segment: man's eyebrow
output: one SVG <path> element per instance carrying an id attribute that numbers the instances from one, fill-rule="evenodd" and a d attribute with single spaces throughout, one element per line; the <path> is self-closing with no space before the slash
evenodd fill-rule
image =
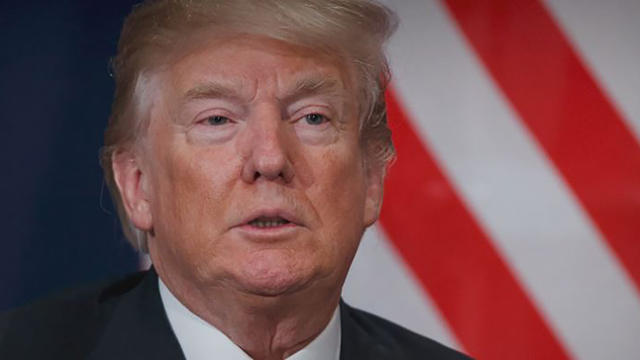
<path id="1" fill-rule="evenodd" d="M 192 100 L 203 99 L 221 98 L 226 99 L 236 100 L 241 98 L 240 89 L 236 86 L 225 85 L 225 84 L 214 82 L 208 82 L 199 84 L 188 90 L 182 98 L 185 103 Z"/>
<path id="2" fill-rule="evenodd" d="M 300 80 L 288 91 L 284 95 L 280 100 L 287 102 L 293 102 L 306 96 L 317 95 L 317 94 L 326 95 L 332 97 L 341 98 L 344 94 L 344 89 L 341 82 L 332 77 L 307 77 Z"/>
<path id="3" fill-rule="evenodd" d="M 342 98 L 344 95 L 344 89 L 341 82 L 334 78 L 323 76 L 304 77 L 296 82 L 294 86 L 282 96 L 279 97 L 282 102 L 293 102 L 307 96 L 318 95 L 327 95 L 332 98 Z M 192 100 L 219 98 L 233 100 L 238 100 L 242 98 L 241 92 L 239 86 L 231 84 L 229 85 L 216 82 L 205 82 L 197 85 L 186 92 L 182 98 L 184 104 Z"/>

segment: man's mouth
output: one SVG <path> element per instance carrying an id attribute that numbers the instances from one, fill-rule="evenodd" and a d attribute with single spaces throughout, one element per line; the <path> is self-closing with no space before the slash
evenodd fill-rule
<path id="1" fill-rule="evenodd" d="M 278 216 L 274 217 L 267 217 L 263 216 L 255 219 L 249 222 L 248 224 L 259 228 L 272 228 L 286 225 L 291 222 Z"/>

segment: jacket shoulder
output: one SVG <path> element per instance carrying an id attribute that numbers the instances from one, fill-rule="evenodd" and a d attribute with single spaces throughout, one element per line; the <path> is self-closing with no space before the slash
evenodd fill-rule
<path id="1" fill-rule="evenodd" d="M 362 339 L 363 338 L 373 346 L 378 348 L 380 354 L 386 354 L 379 358 L 400 359 L 426 359 L 424 358 L 443 360 L 463 360 L 471 358 L 461 353 L 424 336 L 418 334 L 392 322 L 365 311 L 354 308 L 342 303 L 342 317 L 343 321 L 351 322 L 352 330 L 348 331 L 355 334 Z"/>
<path id="2" fill-rule="evenodd" d="M 36 358 L 42 354 L 42 358 L 57 358 L 56 355 L 65 353 L 64 358 L 80 358 L 90 350 L 97 340 L 102 329 L 106 324 L 119 296 L 126 293 L 136 286 L 143 277 L 143 273 L 137 273 L 113 282 L 60 293 L 18 308 L 0 314 L 0 358 Z"/>

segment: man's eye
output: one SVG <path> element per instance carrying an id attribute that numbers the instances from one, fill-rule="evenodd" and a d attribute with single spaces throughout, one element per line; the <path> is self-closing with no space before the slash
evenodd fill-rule
<path id="1" fill-rule="evenodd" d="M 313 125 L 320 125 L 324 123 L 329 120 L 325 117 L 326 116 L 316 113 L 313 113 L 305 115 L 305 120 L 308 124 Z"/>
<path id="2" fill-rule="evenodd" d="M 210 125 L 219 126 L 219 125 L 223 125 L 229 122 L 229 118 L 228 118 L 224 116 L 217 115 L 213 116 L 207 117 L 205 121 Z"/>

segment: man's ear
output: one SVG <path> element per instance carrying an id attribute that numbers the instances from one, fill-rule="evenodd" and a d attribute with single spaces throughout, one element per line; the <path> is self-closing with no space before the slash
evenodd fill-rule
<path id="1" fill-rule="evenodd" d="M 112 154 L 112 168 L 116 184 L 120 193 L 120 196 L 127 214 L 130 220 L 134 226 L 143 231 L 151 231 L 153 226 L 151 210 L 148 193 L 148 179 L 140 166 L 140 159 L 127 149 L 121 151 L 117 151 Z"/>
<path id="2" fill-rule="evenodd" d="M 386 171 L 386 166 L 383 164 L 376 164 L 366 166 L 366 178 L 367 184 L 364 217 L 365 226 L 368 227 L 377 221 L 381 209 L 383 198 L 383 188 Z"/>

